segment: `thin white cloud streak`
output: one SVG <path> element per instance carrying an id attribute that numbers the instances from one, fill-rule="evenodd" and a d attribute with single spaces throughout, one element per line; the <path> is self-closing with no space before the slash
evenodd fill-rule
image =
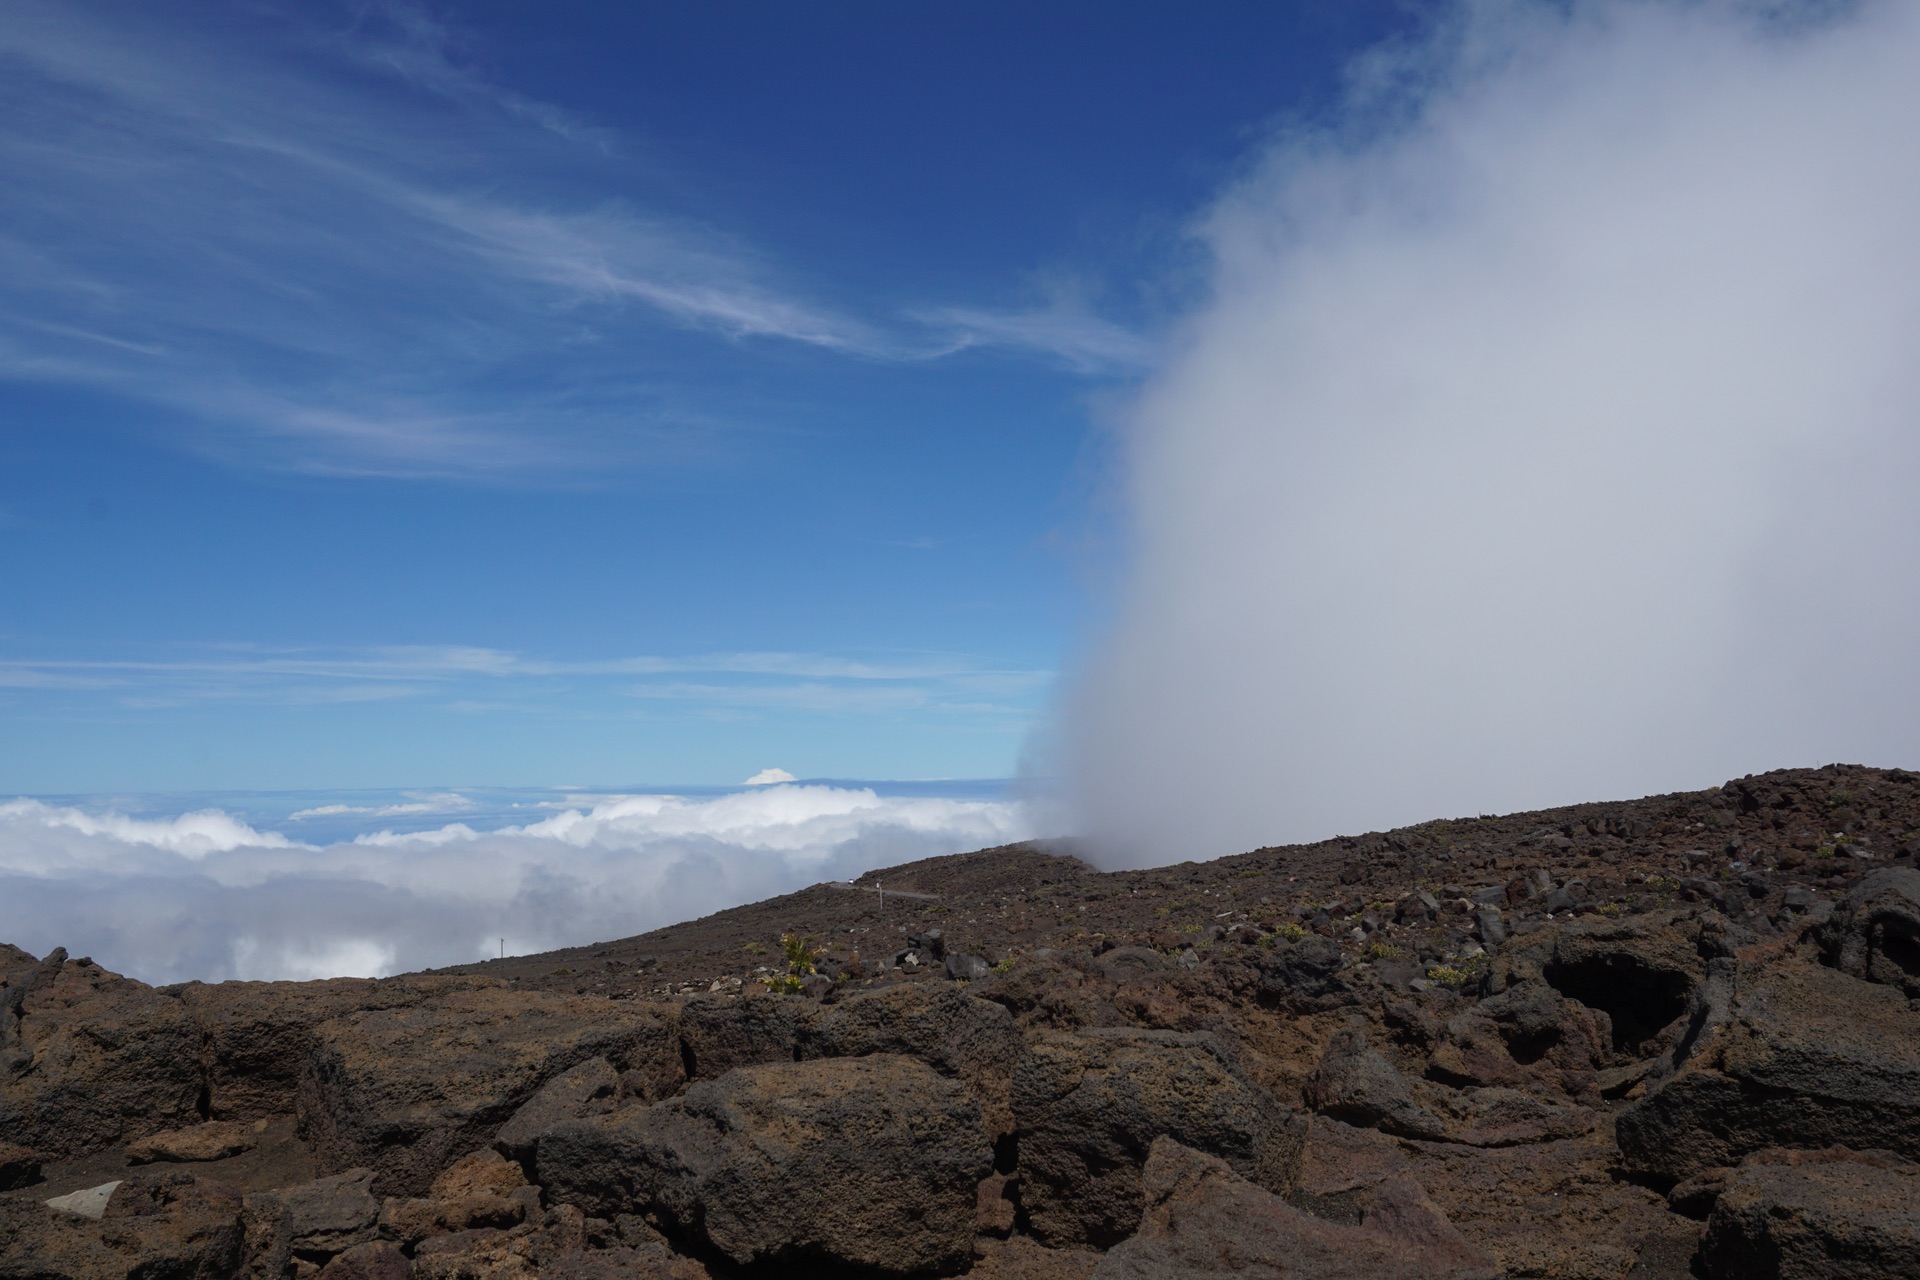
<path id="1" fill-rule="evenodd" d="M 1029 352 L 1056 361 L 1082 373 L 1137 373 L 1151 367 L 1158 350 L 1153 342 L 1139 334 L 1077 308 L 1058 306 L 1043 310 L 1002 312 L 952 306 L 920 312 L 915 318 L 952 336 L 940 355 L 972 348 L 1000 348 Z"/>
<path id="2" fill-rule="evenodd" d="M 270 650 L 238 645 L 189 659 L 37 659 L 0 657 L 0 687 L 48 696 L 93 694 L 135 708 L 173 707 L 197 703 L 325 704 L 439 698 L 479 688 L 497 694 L 524 694 L 532 707 L 550 707 L 568 688 L 608 691 L 608 682 L 635 676 L 703 675 L 707 680 L 656 681 L 615 687 L 630 700 L 710 705 L 716 708 L 775 708 L 877 713 L 906 709 L 1030 712 L 1032 702 L 1053 679 L 1051 671 L 987 668 L 961 654 L 920 654 L 886 662 L 792 652 L 734 652 L 674 657 L 645 655 L 599 660 L 556 660 L 473 646 L 388 646 L 357 650 Z"/>
<path id="3" fill-rule="evenodd" d="M 371 818 L 398 817 L 456 812 L 474 807 L 472 802 L 457 792 L 419 794 L 407 802 L 371 806 L 358 806 L 336 803 L 300 809 L 288 815 L 288 821 L 296 822 L 325 817 L 360 816 Z"/>
<path id="4" fill-rule="evenodd" d="M 870 790 L 781 784 L 705 801 L 665 795 L 611 797 L 522 826 L 481 833 L 457 823 L 415 834 L 385 832 L 322 848 L 252 828 L 214 809 L 170 819 L 133 819 L 22 800 L 0 805 L 0 938 L 40 954 L 59 944 L 145 981 L 374 975 L 483 959 L 506 937 L 509 952 L 523 953 L 616 938 L 883 865 L 1022 839 L 1031 833 L 1021 810 L 1003 802 L 879 797 Z"/>
<path id="5" fill-rule="evenodd" d="M 1920 254 L 1911 229 L 1920 223 L 1920 8 L 1876 3 L 1799 27 L 1753 21 L 1727 5 L 1475 5 L 1434 44 L 1389 67 L 1417 86 L 1398 127 L 1383 136 L 1291 134 L 1207 214 L 1201 233 L 1215 260 L 1213 294 L 1133 413 L 1124 438 L 1134 553 L 1110 630 L 1074 683 L 1059 740 L 1080 819 L 1112 861 L 1161 862 L 1430 818 L 1708 785 L 1747 771 L 1841 759 L 1920 764 L 1920 676 L 1911 645 L 1920 617 Z"/>

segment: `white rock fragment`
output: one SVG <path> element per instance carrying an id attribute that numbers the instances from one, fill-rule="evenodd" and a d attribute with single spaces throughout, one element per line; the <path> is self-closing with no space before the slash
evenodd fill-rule
<path id="1" fill-rule="evenodd" d="M 120 1179 L 49 1199 L 44 1203 L 51 1208 L 95 1220 L 101 1219 L 113 1192 L 121 1183 Z"/>

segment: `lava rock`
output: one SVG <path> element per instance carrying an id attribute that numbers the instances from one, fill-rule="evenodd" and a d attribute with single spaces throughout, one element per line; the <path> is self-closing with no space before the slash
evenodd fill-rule
<path id="1" fill-rule="evenodd" d="M 1483 905 L 1474 910 L 1474 926 L 1476 934 L 1486 949 L 1497 949 L 1507 941 L 1509 936 L 1498 907 L 1493 905 Z"/>
<path id="2" fill-rule="evenodd" d="M 801 1033 L 793 1055 L 801 1059 L 862 1057 L 878 1053 L 910 1057 L 966 1084 L 980 1108 L 988 1137 L 996 1138 L 1014 1129 L 1010 1095 L 1013 1076 L 1026 1045 L 1006 1008 L 945 985 L 913 982 L 853 995 L 822 1011 Z"/>
<path id="3" fill-rule="evenodd" d="M 0 992 L 0 1136 L 56 1159 L 88 1154 L 116 1144 L 141 1131 L 199 1122 L 201 1036 L 180 1000 L 85 961 L 72 961 L 58 948 L 24 978 Z"/>
<path id="4" fill-rule="evenodd" d="M 547 1081 L 590 1057 L 601 1056 L 620 1067 L 678 1071 L 680 1056 L 674 1025 L 645 1007 L 622 1002 L 495 989 L 454 993 L 426 1005 L 363 1012 L 327 1021 L 315 1029 L 318 1044 L 301 1079 L 299 1119 L 323 1169 L 361 1164 L 374 1170 L 379 1195 L 419 1195 L 456 1156 L 484 1146 Z"/>
<path id="5" fill-rule="evenodd" d="M 258 1131 L 250 1124 L 234 1121 L 210 1121 L 196 1126 L 149 1135 L 129 1145 L 127 1155 L 130 1164 L 137 1165 L 160 1162 L 196 1162 L 220 1159 L 251 1150 L 258 1145 Z"/>
<path id="6" fill-rule="evenodd" d="M 241 1264 L 243 1247 L 242 1202 L 238 1194 L 219 1185 L 198 1183 L 188 1174 L 178 1172 L 157 1177 L 135 1176 L 116 1183 L 101 1212 L 91 1218 L 63 1212 L 29 1201 L 8 1201 L 0 1219 L 0 1276 L 82 1280 L 119 1280 L 123 1277 L 228 1280 Z"/>
<path id="7" fill-rule="evenodd" d="M 950 979 L 972 982 L 984 979 L 991 974 L 991 967 L 984 958 L 966 953 L 950 952 L 945 956 L 945 968 L 947 975 Z"/>
<path id="8" fill-rule="evenodd" d="M 370 1168 L 359 1168 L 283 1190 L 253 1193 L 245 1198 L 245 1230 L 249 1275 L 271 1280 L 281 1276 L 296 1259 L 322 1265 L 335 1254 L 373 1239 L 381 1208 L 371 1192 L 375 1174 Z"/>
<path id="9" fill-rule="evenodd" d="M 1357 1127 L 1378 1128 L 1386 1132 L 1414 1138 L 1444 1139 L 1448 1128 L 1444 1122 L 1414 1101 L 1404 1076 L 1369 1042 L 1364 1020 L 1345 1027 L 1331 1039 L 1304 1089 L 1305 1102 L 1312 1110 Z"/>
<path id="10" fill-rule="evenodd" d="M 1920 996 L 1920 871 L 1904 868 L 1883 868 L 1862 876 L 1819 932 L 1831 965 L 1855 977 L 1898 987 L 1910 997 Z"/>
<path id="11" fill-rule="evenodd" d="M 1035 1035 L 1014 1079 L 1013 1098 L 1022 1181 L 1022 1200 L 1033 1234 L 1045 1244 L 1109 1246 L 1131 1235 L 1140 1221 L 1141 1168 L 1154 1138 L 1165 1136 L 1224 1159 L 1243 1175 L 1279 1194 L 1288 1191 L 1296 1175 L 1306 1125 L 1242 1075 L 1228 1050 L 1213 1035 L 1117 1028 Z"/>
<path id="12" fill-rule="evenodd" d="M 737 1067 L 794 1060 L 796 1043 L 820 1011 L 815 1004 L 767 995 L 738 999 L 702 999 L 689 1001 L 680 1009 L 679 1030 L 683 1068 L 689 1081 L 714 1079 Z"/>
<path id="13" fill-rule="evenodd" d="M 1920 1018 L 1899 988 L 1860 980 L 1821 965 L 1788 959 L 1740 966 L 1720 1018 L 1706 1016 L 1681 1068 L 1618 1117 L 1616 1133 L 1626 1169 L 1655 1179 L 1678 1180 L 1711 1168 L 1736 1165 L 1743 1156 L 1768 1147 L 1823 1148 L 1837 1143 L 1856 1148 L 1885 1148 L 1909 1159 L 1920 1158 Z"/>
<path id="14" fill-rule="evenodd" d="M 1490 1257 L 1466 1242 L 1411 1179 L 1396 1176 L 1376 1185 L 1361 1223 L 1345 1226 L 1307 1215 L 1268 1191 L 1238 1176 L 1227 1164 L 1163 1137 L 1154 1142 L 1143 1175 L 1144 1210 L 1139 1232 L 1107 1253 L 1092 1273 L 1093 1280 L 1160 1280 L 1164 1277 L 1313 1277 L 1317 1280 L 1493 1280 L 1502 1273 Z"/>
<path id="15" fill-rule="evenodd" d="M 1866 1277 L 1920 1280 L 1920 1169 L 1852 1160 L 1799 1164 L 1751 1164 L 1728 1172 L 1701 1240 L 1700 1259 L 1705 1273 L 1716 1280 L 1742 1280 L 1762 1276 L 1788 1280 L 1853 1280 Z"/>
<path id="16" fill-rule="evenodd" d="M 1124 946 L 1112 949 L 1097 957 L 1097 963 L 1101 971 L 1110 979 L 1116 982 L 1164 972 L 1170 967 L 1165 956 L 1151 948 L 1138 946 Z"/>
<path id="17" fill-rule="evenodd" d="M 495 1135 L 494 1147 L 509 1158 L 524 1163 L 531 1162 L 538 1134 L 564 1121 L 613 1110 L 621 1089 L 621 1075 L 605 1057 L 593 1057 L 573 1067 L 547 1082 Z"/>
<path id="18" fill-rule="evenodd" d="M 1299 1012 L 1310 1012 L 1354 1003 L 1356 998 L 1342 973 L 1346 958 L 1338 945 L 1324 937 L 1310 937 L 1281 950 L 1263 965 L 1259 986 L 1262 995 L 1286 1008 Z"/>
<path id="19" fill-rule="evenodd" d="M 541 1136 L 537 1150 L 538 1177 L 552 1198 L 606 1218 L 634 1211 L 658 1215 L 738 1264 L 827 1265 L 891 1275 L 958 1269 L 970 1257 L 979 1182 L 991 1172 L 992 1158 L 976 1104 L 963 1085 L 912 1059 L 893 1055 L 748 1066 L 690 1087 L 684 1097 L 563 1125 Z"/>
<path id="20" fill-rule="evenodd" d="M 319 1273 L 318 1280 L 407 1280 L 411 1270 L 411 1260 L 395 1245 L 387 1241 L 375 1241 L 348 1249 L 330 1260 Z"/>

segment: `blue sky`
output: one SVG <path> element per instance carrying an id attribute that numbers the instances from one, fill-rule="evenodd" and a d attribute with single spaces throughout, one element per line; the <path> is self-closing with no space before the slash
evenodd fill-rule
<path id="1" fill-rule="evenodd" d="M 1408 26 L 1402 5 L 1343 0 L 1177 7 L 1158 4 L 57 4 L 18 0 L 0 35 L 0 492 L 0 792 L 35 793 L 253 788 L 732 783 L 770 764 L 809 778 L 1007 776 L 1097 608 L 1111 556 L 1104 432 L 1206 285 L 1190 224 L 1279 125 L 1327 113 L 1353 57 Z"/>

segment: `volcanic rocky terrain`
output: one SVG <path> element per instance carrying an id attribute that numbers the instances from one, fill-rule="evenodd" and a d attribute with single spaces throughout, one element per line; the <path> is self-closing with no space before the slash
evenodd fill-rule
<path id="1" fill-rule="evenodd" d="M 1920 774 L 1832 765 L 1752 776 L 1709 791 L 1421 826 L 1143 871 L 1099 873 L 1058 847 L 1014 846 L 899 866 L 616 942 L 390 979 L 152 987 L 79 958 L 0 947 L 0 1277 L 388 1280 L 533 1277 L 1214 1277 L 1920 1277 Z"/>

